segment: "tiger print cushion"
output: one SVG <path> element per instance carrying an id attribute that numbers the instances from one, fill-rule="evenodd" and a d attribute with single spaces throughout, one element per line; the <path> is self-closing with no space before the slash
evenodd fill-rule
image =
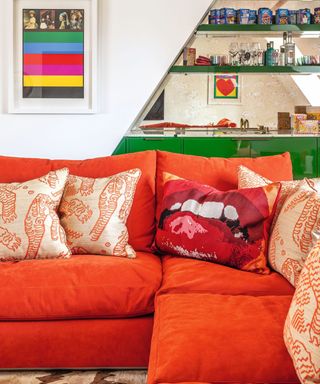
<path id="1" fill-rule="evenodd" d="M 305 185 L 310 184 L 314 189 L 320 190 L 320 178 L 316 178 L 312 179 L 297 180 L 285 181 L 281 181 L 281 190 L 273 221 L 271 229 L 273 229 L 279 215 L 281 209 L 285 201 L 289 195 L 299 188 Z M 274 182 L 255 172 L 244 166 L 238 166 L 238 186 L 240 189 L 245 188 L 250 188 L 263 187 Z"/>
<path id="2" fill-rule="evenodd" d="M 66 244 L 65 233 L 59 222 L 57 211 L 69 173 L 68 169 L 64 169 L 53 171 L 42 177 L 29 181 L 21 183 L 0 183 L 0 261 L 13 261 L 29 259 L 66 258 L 70 256 L 70 252 Z"/>
<path id="3" fill-rule="evenodd" d="M 132 247 L 128 244 L 129 236 L 126 224 L 132 205 L 137 184 L 141 174 L 140 169 L 134 169 L 106 178 L 99 178 L 97 179 L 74 176 L 70 175 L 65 190 L 60 208 L 61 219 L 61 223 L 66 232 L 67 242 L 73 254 L 84 254 L 107 255 L 122 256 L 131 258 L 135 258 L 135 253 Z"/>
<path id="4" fill-rule="evenodd" d="M 274 269 L 280 273 L 290 281 L 295 287 L 307 256 L 319 238 L 320 230 L 320 196 L 310 184 L 306 183 L 301 187 L 288 196 L 283 205 L 270 237 L 269 246 L 269 262 Z"/>
<path id="5" fill-rule="evenodd" d="M 294 363 L 294 365 L 301 383 L 320 383 L 320 242 L 318 242 L 307 257 L 305 264 L 302 270 L 290 308 L 286 320 L 284 330 L 284 337 L 285 343 Z"/>

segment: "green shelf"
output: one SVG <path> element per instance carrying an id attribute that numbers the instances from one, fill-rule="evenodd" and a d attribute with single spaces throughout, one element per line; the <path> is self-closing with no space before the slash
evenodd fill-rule
<path id="1" fill-rule="evenodd" d="M 227 66 L 174 66 L 170 68 L 170 73 L 276 73 L 295 74 L 299 74 L 320 73 L 320 65 L 316 65 L 312 66 L 241 66 L 237 67 Z"/>
<path id="2" fill-rule="evenodd" d="M 234 24 L 222 25 L 203 24 L 198 27 L 197 31 L 200 32 L 249 32 L 253 33 L 258 32 L 284 32 L 289 31 L 303 34 L 307 32 L 316 32 L 320 33 L 320 24 L 292 25 L 259 25 L 255 24 L 251 25 L 238 25 Z"/>

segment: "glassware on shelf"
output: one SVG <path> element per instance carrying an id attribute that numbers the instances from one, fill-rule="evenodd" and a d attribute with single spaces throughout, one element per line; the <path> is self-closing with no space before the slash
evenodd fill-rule
<path id="1" fill-rule="evenodd" d="M 234 66 L 238 66 L 240 64 L 239 61 L 239 44 L 236 42 L 232 42 L 229 47 L 229 51 L 230 65 Z"/>
<path id="2" fill-rule="evenodd" d="M 285 66 L 286 64 L 286 59 L 285 46 L 281 46 L 280 48 L 279 59 L 279 65 L 281 66 Z"/>
<path id="3" fill-rule="evenodd" d="M 251 53 L 251 65 L 255 66 L 262 65 L 260 64 L 259 63 L 259 52 L 261 51 L 261 47 L 260 43 L 256 42 L 252 42 L 250 47 Z"/>
<path id="4" fill-rule="evenodd" d="M 240 65 L 244 66 L 251 65 L 251 57 L 250 44 L 248 43 L 241 43 L 240 46 Z"/>
<path id="5" fill-rule="evenodd" d="M 299 66 L 312 65 L 320 65 L 320 56 L 314 55 L 305 55 L 303 56 L 302 56 L 296 60 L 296 64 Z"/>
<path id="6" fill-rule="evenodd" d="M 265 64 L 265 50 L 260 47 L 258 50 L 257 63 L 258 66 L 264 66 Z"/>
<path id="7" fill-rule="evenodd" d="M 272 64 L 273 66 L 277 66 L 279 65 L 280 53 L 278 49 L 274 49 L 272 53 Z"/>

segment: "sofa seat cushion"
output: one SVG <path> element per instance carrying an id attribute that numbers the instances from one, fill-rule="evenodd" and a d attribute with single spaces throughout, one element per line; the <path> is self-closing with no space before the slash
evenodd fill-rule
<path id="1" fill-rule="evenodd" d="M 220 383 L 299 383 L 292 361 L 286 349 L 283 339 L 283 329 L 285 320 L 291 301 L 291 296 L 265 296 L 261 297 L 217 295 L 209 294 L 171 294 L 158 296 L 156 302 L 155 320 L 149 365 L 148 384 L 163 383 L 180 383 L 185 382 Z"/>
<path id="2" fill-rule="evenodd" d="M 172 292 L 190 292 L 214 293 L 228 295 L 250 295 L 254 296 L 271 295 L 288 295 L 292 296 L 294 293 L 294 289 L 288 281 L 278 273 L 273 271 L 268 275 L 261 275 L 250 272 L 242 271 L 225 266 L 203 261 L 193 259 L 170 256 L 163 257 L 163 281 L 161 289 L 161 293 Z"/>
<path id="3" fill-rule="evenodd" d="M 40 177 L 50 171 L 59 169 L 65 167 L 69 169 L 71 175 L 93 178 L 104 178 L 135 168 L 140 169 L 142 173 L 138 183 L 131 211 L 127 221 L 127 225 L 129 234 L 129 243 L 136 251 L 150 251 L 154 236 L 155 228 L 155 188 L 156 166 L 156 151 L 146 151 L 144 152 L 82 160 L 54 160 L 44 159 L 22 158 L 0 156 L 0 183 L 21 182 Z"/>
<path id="4" fill-rule="evenodd" d="M 15 263 L 0 263 L 0 320 L 46 320 L 69 319 L 111 318 L 122 318 L 139 316 L 149 314 L 154 311 L 154 297 L 161 284 L 162 274 L 161 260 L 153 254 L 137 252 L 137 258 L 133 259 L 87 255 L 76 255 L 67 260 L 34 260 Z"/>

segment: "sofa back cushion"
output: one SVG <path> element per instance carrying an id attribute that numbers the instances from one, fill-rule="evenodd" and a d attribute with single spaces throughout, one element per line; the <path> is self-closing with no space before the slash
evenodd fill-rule
<path id="1" fill-rule="evenodd" d="M 97 178 L 108 177 L 115 174 L 135 168 L 140 169 L 142 174 L 138 183 L 133 205 L 127 223 L 129 234 L 129 242 L 135 250 L 142 251 L 148 251 L 153 241 L 155 226 L 154 218 L 155 214 L 155 186 L 156 164 L 156 151 L 147 151 L 136 153 L 85 160 L 56 160 L 40 159 L 8 157 L 0 156 L 0 183 L 17 182 L 21 182 L 42 176 L 52 170 L 56 170 L 65 167 L 69 169 L 71 175 L 86 177 Z"/>
<path id="2" fill-rule="evenodd" d="M 243 165 L 273 181 L 284 180 L 292 180 L 292 164 L 289 152 L 282 154 L 273 156 L 253 158 L 210 158 L 188 155 L 184 155 L 158 151 L 157 156 L 157 219 L 159 216 L 161 203 L 163 196 L 163 187 L 164 183 L 163 176 L 163 172 L 170 173 L 186 179 L 192 180 L 212 186 L 222 191 L 232 190 L 238 188 L 238 166 Z"/>

